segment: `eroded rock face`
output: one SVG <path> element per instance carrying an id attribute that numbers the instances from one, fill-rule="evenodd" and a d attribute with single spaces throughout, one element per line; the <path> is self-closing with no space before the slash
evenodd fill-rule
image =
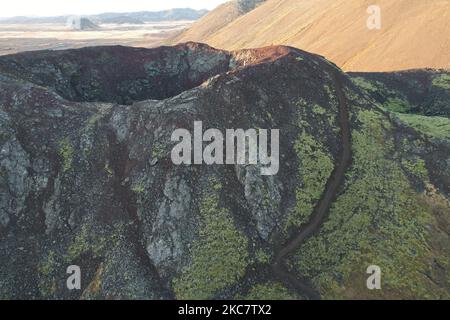
<path id="1" fill-rule="evenodd" d="M 321 164 L 323 159 L 313 154 L 320 150 L 332 164 L 341 150 L 338 116 L 339 105 L 331 72 L 336 74 L 349 96 L 353 96 L 351 127 L 357 130 L 361 127 L 356 114 L 372 107 L 343 73 L 321 57 L 286 47 L 276 47 L 230 53 L 191 43 L 170 48 L 142 49 L 118 47 L 103 47 L 64 51 L 27 53 L 0 58 L 0 294 L 2 298 L 131 298 L 142 299 L 214 297 L 233 297 L 247 295 L 257 283 L 277 281 L 266 268 L 280 239 L 288 238 L 299 214 L 307 216 L 310 212 L 296 212 L 302 191 L 311 183 L 310 172 L 302 171 L 310 160 L 301 143 L 307 141 L 314 161 Z M 171 133 L 178 128 L 193 130 L 193 121 L 203 121 L 204 128 L 231 129 L 280 128 L 280 172 L 274 176 L 261 176 L 258 166 L 212 165 L 175 166 L 171 160 Z M 83 272 L 82 291 L 67 291 L 65 269 L 72 264 L 79 265 Z M 427 155 L 427 163 L 433 164 L 436 145 L 413 152 Z M 448 170 L 448 150 L 440 148 L 440 170 Z M 435 171 L 433 181 L 439 188 L 449 182 Z M 321 192 L 316 186 L 309 200 L 312 206 Z M 324 169 L 317 179 L 326 179 L 331 172 Z M 407 135 L 399 127 L 397 141 Z"/>
<path id="2" fill-rule="evenodd" d="M 188 89 L 195 87 L 214 75 L 228 70 L 229 57 L 227 53 L 199 44 L 190 43 L 186 45 L 150 50 L 135 48 L 115 47 L 87 48 L 71 51 L 54 51 L 42 52 L 36 55 L 26 53 L 5 57 L 0 62 L 0 72 L 14 76 L 54 90 L 64 98 L 74 101 L 92 101 L 115 102 L 121 104 L 130 104 L 136 101 L 148 99 L 162 99 L 176 95 Z"/>
<path id="3" fill-rule="evenodd" d="M 238 3 L 239 10 L 243 13 L 246 13 L 256 8 L 257 6 L 266 1 L 267 0 L 236 0 Z"/>
<path id="4" fill-rule="evenodd" d="M 28 169 L 30 166 L 29 158 L 26 152 L 22 147 L 16 137 L 16 133 L 12 127 L 10 118 L 5 112 L 0 113 L 2 131 L 4 134 L 4 142 L 0 151 L 0 162 L 2 170 L 2 178 L 5 183 L 2 183 L 0 217 L 0 223 L 3 227 L 7 227 L 10 221 L 10 217 L 23 210 L 25 206 L 26 197 L 29 191 L 30 182 L 28 178 Z"/>

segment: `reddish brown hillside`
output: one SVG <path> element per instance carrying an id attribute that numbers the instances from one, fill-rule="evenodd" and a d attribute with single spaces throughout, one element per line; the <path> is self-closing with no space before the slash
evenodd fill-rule
<path id="1" fill-rule="evenodd" d="M 225 8 L 230 7 L 231 3 L 225 5 L 210 13 L 210 19 L 203 19 L 178 38 L 183 41 L 192 40 L 204 42 L 219 48 L 232 49 L 253 48 L 276 44 L 285 44 L 323 55 L 346 70 L 357 71 L 386 71 L 426 67 L 450 69 L 450 0 L 380 0 L 375 3 L 380 6 L 382 26 L 380 30 L 368 30 L 367 25 L 368 14 L 366 9 L 375 2 L 371 0 L 269 0 L 250 12 L 228 23 L 223 19 L 219 21 Z M 213 32 L 222 22 L 225 26 Z"/>

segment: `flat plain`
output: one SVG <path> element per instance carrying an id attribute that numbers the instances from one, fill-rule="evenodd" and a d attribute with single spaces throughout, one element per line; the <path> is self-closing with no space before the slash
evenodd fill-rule
<path id="1" fill-rule="evenodd" d="M 89 46 L 114 45 L 119 45 L 150 48 L 159 45 L 163 40 L 172 35 L 189 26 L 193 21 L 165 21 L 161 22 L 138 24 L 101 24 L 98 29 L 84 31 L 72 30 L 64 24 L 55 23 L 29 24 L 0 24 L 0 55 L 13 54 L 18 52 L 27 51 L 53 49 L 67 49 L 84 47 Z"/>

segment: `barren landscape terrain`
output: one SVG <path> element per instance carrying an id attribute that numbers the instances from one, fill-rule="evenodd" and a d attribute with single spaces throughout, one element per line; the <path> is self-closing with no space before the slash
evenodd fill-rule
<path id="1" fill-rule="evenodd" d="M 0 55 L 11 54 L 24 51 L 28 51 L 48 49 L 61 49 L 78 48 L 87 46 L 110 45 L 118 45 L 142 47 L 154 47 L 161 43 L 161 40 L 184 28 L 188 27 L 193 21 L 164 21 L 160 22 L 139 24 L 101 24 L 97 30 L 82 31 L 76 30 L 72 30 L 63 23 L 14 24 L 0 24 Z"/>
<path id="2" fill-rule="evenodd" d="M 82 16 L 13 16 L 0 19 L 0 300 L 320 300 L 450 300 L 450 0 L 378 0 L 375 6 L 372 0 L 231 0 L 225 4 L 210 0 L 198 11 L 199 1 L 184 1 L 195 8 L 122 12 L 131 8 Z M 378 7 L 379 28 L 369 28 L 370 7 Z"/>
<path id="3" fill-rule="evenodd" d="M 437 68 L 450 69 L 450 0 L 380 0 L 375 3 L 381 10 L 381 29 L 371 29 L 367 28 L 368 7 L 375 4 L 373 0 L 268 0 L 250 2 L 256 5 L 256 9 L 246 12 L 239 8 L 240 2 L 231 2 L 212 11 L 193 25 L 190 29 L 174 38 L 171 43 L 191 41 L 206 43 L 214 47 L 229 50 L 235 50 L 245 48 L 256 48 L 271 45 L 286 45 L 322 55 L 347 71 L 394 71 L 419 68 Z M 241 14 L 234 14 L 238 8 Z M 220 25 L 217 21 L 222 21 L 225 25 Z"/>

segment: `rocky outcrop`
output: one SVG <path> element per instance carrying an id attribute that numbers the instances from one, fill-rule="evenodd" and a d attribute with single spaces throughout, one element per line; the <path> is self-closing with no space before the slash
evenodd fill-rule
<path id="1" fill-rule="evenodd" d="M 418 199 L 426 182 L 435 186 L 435 192 L 448 197 L 449 147 L 426 141 L 411 129 L 396 124 L 369 101 L 344 73 L 321 57 L 288 47 L 273 47 L 235 52 L 220 51 L 200 44 L 189 43 L 173 47 L 142 49 L 119 47 L 102 47 L 63 51 L 26 53 L 0 58 L 0 298 L 126 299 L 267 297 L 271 294 L 300 298 L 304 293 L 283 283 L 269 269 L 274 254 L 308 217 L 319 200 L 342 150 L 339 104 L 335 81 L 339 81 L 349 102 L 351 127 L 356 151 L 363 147 L 369 129 L 379 134 L 368 145 L 376 145 L 384 136 L 389 146 L 398 143 L 397 154 L 380 153 L 379 158 L 387 173 L 394 166 L 397 178 Z M 203 128 L 232 129 L 280 129 L 280 170 L 276 176 L 262 176 L 256 165 L 174 165 L 170 158 L 172 147 L 171 135 L 176 128 L 193 129 L 194 121 L 203 121 Z M 387 232 L 398 225 L 396 208 L 360 210 L 360 204 L 346 203 L 348 211 L 369 224 L 365 233 L 390 239 L 406 236 Z M 356 172 L 351 172 L 335 197 L 346 196 L 347 189 L 364 177 L 364 186 L 370 186 L 370 176 L 362 173 L 372 162 L 362 157 L 373 152 L 359 152 L 354 157 Z M 69 291 L 66 287 L 66 267 L 79 264 L 82 271 L 82 290 Z M 345 260 L 311 260 L 318 268 L 327 267 L 339 279 L 347 279 L 341 268 Z M 342 244 L 343 256 L 359 257 L 361 240 L 355 237 Z M 304 269 L 292 269 L 291 273 L 308 276 L 323 296 L 333 291 Z M 439 282 L 447 270 L 424 280 L 436 292 L 445 292 L 445 285 Z M 350 238 L 354 218 L 337 222 Z M 377 218 L 381 211 L 394 223 L 385 227 Z M 417 256 L 415 261 L 432 266 L 433 257 Z M 382 201 L 392 201 L 387 193 L 375 187 Z M 335 230 L 329 224 L 324 230 L 325 235 L 335 235 Z M 418 241 L 425 244 L 425 230 L 419 229 Z M 331 243 L 326 239 L 316 252 L 320 253 Z M 447 257 L 444 251 L 433 252 L 439 259 Z M 411 213 L 407 221 L 422 222 Z M 427 178 L 423 175 L 427 168 L 435 168 Z M 383 249 L 396 247 L 387 241 Z M 402 290 L 416 294 L 413 287 Z M 360 216 L 368 212 L 374 216 Z"/>
<path id="2" fill-rule="evenodd" d="M 179 94 L 187 89 L 197 86 L 209 78 L 217 74 L 228 70 L 229 58 L 226 53 L 201 45 L 192 43 L 184 46 L 162 48 L 156 51 L 136 48 L 114 47 L 103 47 L 100 53 L 97 48 L 85 48 L 80 50 L 58 51 L 47 51 L 35 56 L 24 54 L 4 57 L 0 63 L 1 72 L 50 88 L 66 99 L 79 102 L 90 101 L 115 102 L 121 104 L 130 104 L 134 101 L 150 99 L 162 99 Z"/>

